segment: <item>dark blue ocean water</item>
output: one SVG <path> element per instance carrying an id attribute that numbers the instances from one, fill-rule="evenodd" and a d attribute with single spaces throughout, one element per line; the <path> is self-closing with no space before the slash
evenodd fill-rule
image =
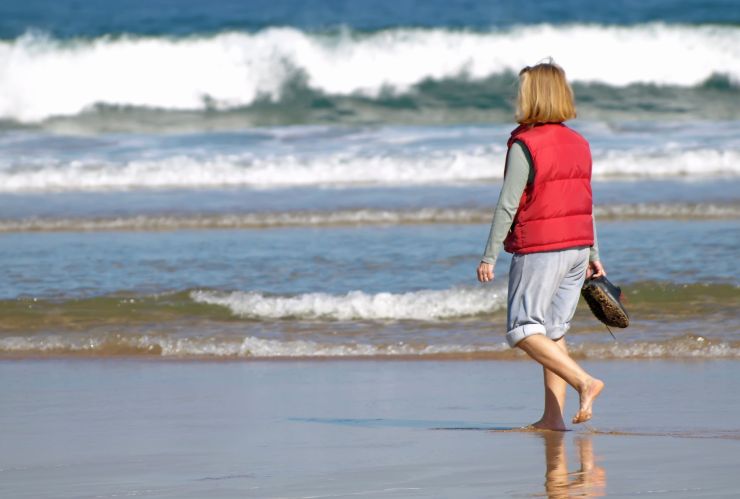
<path id="1" fill-rule="evenodd" d="M 329 30 L 342 26 L 371 31 L 395 27 L 442 27 L 484 29 L 521 24 L 549 23 L 553 24 L 574 23 L 631 24 L 650 22 L 740 24 L 740 3 L 736 0 L 625 0 L 608 2 L 585 0 L 544 0 L 528 6 L 517 0 L 381 0 L 365 1 L 343 0 L 221 0 L 204 2 L 200 0 L 122 0 L 113 3 L 107 0 L 4 0 L 0 5 L 0 38 L 15 38 L 30 29 L 40 29 L 59 37 L 93 37 L 126 33 L 153 35 L 181 35 L 229 30 L 257 30 L 272 26 L 290 26 L 313 31 Z"/>

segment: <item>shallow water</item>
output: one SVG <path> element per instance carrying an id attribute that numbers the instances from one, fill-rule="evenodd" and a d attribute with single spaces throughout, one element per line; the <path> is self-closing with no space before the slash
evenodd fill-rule
<path id="1" fill-rule="evenodd" d="M 433 224 L 389 226 L 145 232 L 38 232 L 6 234 L 0 241 L 0 249 L 15 265 L 3 269 L 3 354 L 138 354 L 194 357 L 439 354 L 444 353 L 503 354 L 501 342 L 508 256 L 497 265 L 497 281 L 486 287 L 475 282 L 473 272 L 479 249 L 470 242 L 484 240 L 487 226 Z M 602 256 L 614 281 L 624 286 L 633 326 L 619 337 L 634 344 L 610 347 L 598 343 L 583 347 L 585 356 L 738 356 L 737 331 L 738 284 L 732 263 L 740 227 L 735 220 L 673 221 L 601 222 Z M 587 314 L 578 316 L 575 332 L 599 331 Z M 591 335 L 573 337 L 588 344 Z M 649 247 L 636 242 L 650 240 Z"/>

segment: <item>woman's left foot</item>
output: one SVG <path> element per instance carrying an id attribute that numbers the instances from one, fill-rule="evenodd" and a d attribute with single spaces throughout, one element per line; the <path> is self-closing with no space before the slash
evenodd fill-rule
<path id="1" fill-rule="evenodd" d="M 594 401 L 598 396 L 604 387 L 604 383 L 600 380 L 592 377 L 580 392 L 580 408 L 578 412 L 574 417 L 572 421 L 573 424 L 577 424 L 589 421 L 592 417 L 592 406 Z"/>

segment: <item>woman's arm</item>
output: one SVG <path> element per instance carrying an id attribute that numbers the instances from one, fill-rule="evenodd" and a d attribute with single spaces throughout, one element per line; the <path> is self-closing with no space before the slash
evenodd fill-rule
<path id="1" fill-rule="evenodd" d="M 593 229 L 594 237 L 594 244 L 590 247 L 589 258 L 589 263 L 586 274 L 587 279 L 606 276 L 606 272 L 600 260 L 597 236 L 595 215 L 592 208 Z"/>
<path id="2" fill-rule="evenodd" d="M 493 281 L 493 269 L 503 242 L 510 229 L 519 206 L 520 201 L 527 184 L 533 172 L 528 153 L 525 148 L 519 142 L 515 142 L 508 153 L 506 167 L 506 173 L 493 218 L 486 246 L 478 270 L 478 277 L 481 282 Z"/>
<path id="3" fill-rule="evenodd" d="M 589 258 L 589 262 L 599 261 L 600 259 L 599 254 L 599 250 L 597 237 L 596 222 L 594 209 L 592 207 L 593 230 L 594 240 L 593 244 L 590 248 Z"/>

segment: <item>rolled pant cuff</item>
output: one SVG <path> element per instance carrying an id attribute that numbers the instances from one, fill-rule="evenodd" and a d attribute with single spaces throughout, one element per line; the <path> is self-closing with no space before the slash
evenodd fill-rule
<path id="1" fill-rule="evenodd" d="M 546 335 L 546 330 L 544 325 L 540 324 L 524 324 L 513 329 L 507 332 L 506 337 L 508 343 L 511 348 L 515 348 L 520 341 L 526 337 L 536 334 L 541 334 Z"/>
<path id="2" fill-rule="evenodd" d="M 563 325 L 551 326 L 547 328 L 547 336 L 554 341 L 561 339 L 567 332 L 570 328 L 570 324 L 561 324 Z"/>

